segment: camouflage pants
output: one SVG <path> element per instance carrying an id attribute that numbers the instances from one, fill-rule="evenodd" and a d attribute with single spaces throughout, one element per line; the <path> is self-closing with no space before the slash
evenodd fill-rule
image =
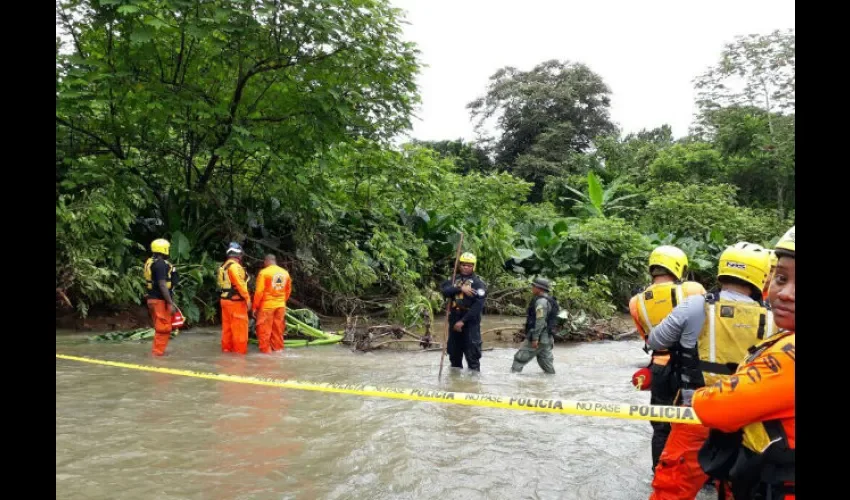
<path id="1" fill-rule="evenodd" d="M 536 349 L 532 347 L 529 340 L 525 340 L 521 348 L 516 352 L 511 370 L 514 372 L 521 372 L 524 366 L 536 357 L 538 364 L 543 371 L 549 374 L 555 374 L 554 366 L 553 345 L 551 342 L 543 343 L 539 343 Z"/>

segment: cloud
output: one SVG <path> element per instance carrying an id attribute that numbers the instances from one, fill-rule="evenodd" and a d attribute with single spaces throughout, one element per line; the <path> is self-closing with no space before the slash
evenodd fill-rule
<path id="1" fill-rule="evenodd" d="M 582 62 L 601 75 L 612 91 L 611 117 L 625 133 L 670 124 L 677 138 L 687 133 L 695 111 L 693 79 L 717 62 L 725 44 L 733 42 L 736 36 L 792 28 L 795 24 L 795 3 L 790 0 L 723 0 L 711 2 L 600 0 L 592 2 L 528 0 L 392 0 L 393 5 L 406 10 L 405 38 L 418 44 L 424 64 L 418 82 L 423 101 L 414 119 L 411 137 L 422 140 L 475 139 L 474 128 L 466 104 L 484 93 L 490 76 L 499 68 L 510 65 L 526 71 L 547 58 Z"/>

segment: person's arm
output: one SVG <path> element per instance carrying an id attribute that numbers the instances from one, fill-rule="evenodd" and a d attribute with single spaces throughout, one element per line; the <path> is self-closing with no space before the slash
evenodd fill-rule
<path id="1" fill-rule="evenodd" d="M 453 285 L 452 280 L 447 280 L 442 283 L 441 287 L 441 291 L 444 297 L 449 298 L 456 296 L 460 292 L 460 288 Z"/>
<path id="2" fill-rule="evenodd" d="M 530 340 L 534 345 L 539 341 L 542 334 L 547 327 L 546 318 L 549 312 L 550 307 L 548 301 L 543 298 L 537 298 L 535 305 L 535 324 L 533 329 L 528 334 Z"/>
<path id="3" fill-rule="evenodd" d="M 256 287 L 254 295 L 254 299 L 253 310 L 259 310 L 263 302 L 266 285 L 266 281 L 267 277 L 265 273 L 261 271 L 258 275 L 256 282 Z"/>
<path id="4" fill-rule="evenodd" d="M 246 280 L 242 278 L 242 275 L 233 269 L 237 267 L 244 272 L 244 268 L 242 268 L 241 264 L 235 263 L 228 268 L 228 271 L 231 282 L 241 297 L 247 301 L 248 310 L 252 309 L 252 303 L 250 293 L 248 292 Z"/>
<path id="5" fill-rule="evenodd" d="M 481 315 L 486 297 L 486 286 L 482 280 L 476 280 L 474 288 L 474 292 L 472 296 L 475 300 L 461 320 L 464 323 Z"/>
<path id="6" fill-rule="evenodd" d="M 647 344 L 652 350 L 663 350 L 671 348 L 676 343 L 682 341 L 683 346 L 690 347 L 696 342 L 696 336 L 691 343 L 690 338 L 695 330 L 697 337 L 704 321 L 704 298 L 700 296 L 695 296 L 687 299 L 682 303 L 676 306 L 648 335 Z"/>
<path id="7" fill-rule="evenodd" d="M 638 310 L 638 300 L 636 296 L 635 296 L 630 299 L 629 306 L 629 311 L 635 325 L 638 331 L 642 338 L 646 338 L 646 333 L 643 328 L 640 318 L 640 314 Z"/>
<path id="8" fill-rule="evenodd" d="M 725 432 L 734 432 L 751 423 L 792 416 L 795 410 L 795 363 L 794 334 L 781 340 L 752 362 L 741 365 L 734 375 L 725 377 L 713 385 L 697 389 L 692 398 L 692 406 L 703 425 Z"/>
<path id="9" fill-rule="evenodd" d="M 289 272 L 285 272 L 286 282 L 284 292 L 285 301 L 288 301 L 290 297 L 292 289 L 291 284 L 292 283 L 291 276 L 287 273 Z"/>

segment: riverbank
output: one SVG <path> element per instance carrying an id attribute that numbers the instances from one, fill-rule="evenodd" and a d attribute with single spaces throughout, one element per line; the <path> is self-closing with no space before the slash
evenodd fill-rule
<path id="1" fill-rule="evenodd" d="M 57 334 L 68 333 L 78 334 L 87 333 L 95 334 L 111 331 L 123 331 L 150 326 L 147 309 L 143 306 L 133 305 L 120 310 L 109 311 L 105 310 L 93 311 L 84 319 L 72 314 L 57 315 L 56 326 Z M 487 342 L 500 342 L 515 343 L 515 333 L 521 330 L 525 321 L 524 317 L 492 314 L 484 314 L 482 321 L 482 341 Z M 617 313 L 608 321 L 598 323 L 593 327 L 591 332 L 572 340 L 589 341 L 623 337 L 634 328 L 630 315 Z M 322 330 L 330 332 L 345 330 L 345 317 L 328 317 L 322 316 L 321 321 Z M 189 326 L 185 331 L 194 331 L 213 332 L 221 329 L 220 323 L 212 322 Z M 440 341 L 446 328 L 444 317 L 440 316 L 431 329 L 436 342 Z M 387 324 L 383 318 L 375 318 L 370 324 Z M 412 328 L 411 332 L 422 335 L 424 330 Z"/>

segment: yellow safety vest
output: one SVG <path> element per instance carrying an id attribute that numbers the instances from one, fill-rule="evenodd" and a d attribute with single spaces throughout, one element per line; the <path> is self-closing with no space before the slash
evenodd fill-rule
<path id="1" fill-rule="evenodd" d="M 661 323 L 666 316 L 679 304 L 683 302 L 684 296 L 682 284 L 673 282 L 650 285 L 646 290 L 637 295 L 638 309 L 642 328 L 648 337 L 654 328 Z"/>
<path id="2" fill-rule="evenodd" d="M 145 263 L 143 272 L 146 283 L 146 290 L 153 290 L 152 272 L 151 267 L 155 261 L 153 257 L 149 257 Z M 168 290 L 172 290 L 172 285 L 175 268 L 168 260 L 164 259 L 163 260 L 169 267 L 166 279 L 166 286 Z"/>
<path id="3" fill-rule="evenodd" d="M 219 267 L 217 277 L 219 287 L 220 297 L 227 300 L 243 300 L 237 289 L 233 285 L 231 282 L 228 271 L 229 267 L 236 262 L 232 260 L 229 260 Z M 244 267 L 240 266 L 242 273 L 242 277 L 247 283 L 248 279 L 247 274 Z"/>
<path id="4" fill-rule="evenodd" d="M 734 374 L 738 364 L 747 354 L 749 348 L 772 336 L 775 332 L 772 312 L 760 304 L 725 300 L 721 300 L 714 294 L 708 293 L 706 297 L 706 320 L 698 338 L 696 352 L 692 349 L 679 348 L 680 363 L 682 367 L 681 376 L 685 388 L 694 388 L 715 383 L 723 376 Z M 702 377 L 702 384 L 698 383 Z"/>

